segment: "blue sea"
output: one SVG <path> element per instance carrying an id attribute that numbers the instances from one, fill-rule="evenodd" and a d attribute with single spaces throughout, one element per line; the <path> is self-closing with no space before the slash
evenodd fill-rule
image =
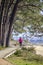
<path id="1" fill-rule="evenodd" d="M 41 37 L 33 37 L 29 39 L 30 42 L 34 44 L 43 44 L 43 36 Z"/>
<path id="2" fill-rule="evenodd" d="M 25 33 L 25 32 L 21 34 L 22 33 L 18 33 L 18 35 L 15 34 L 17 33 L 14 33 L 12 39 L 17 40 L 20 38 L 18 37 L 22 37 L 24 40 L 28 40 L 30 43 L 35 44 L 43 44 L 43 36 L 40 37 L 36 36 L 33 35 L 32 37 L 31 34 L 29 32 Z"/>

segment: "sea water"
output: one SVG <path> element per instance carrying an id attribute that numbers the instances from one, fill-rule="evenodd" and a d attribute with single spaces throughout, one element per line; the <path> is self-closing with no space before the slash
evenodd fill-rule
<path id="1" fill-rule="evenodd" d="M 18 34 L 17 36 L 14 32 L 14 36 L 13 34 L 12 39 L 16 40 L 20 39 L 18 38 L 21 37 L 25 40 L 28 40 L 30 43 L 35 44 L 43 44 L 43 36 L 39 37 L 40 36 L 33 36 L 35 35 L 31 36 L 32 35 L 28 32 L 24 33 L 26 32 L 22 33 L 18 33 Z"/>

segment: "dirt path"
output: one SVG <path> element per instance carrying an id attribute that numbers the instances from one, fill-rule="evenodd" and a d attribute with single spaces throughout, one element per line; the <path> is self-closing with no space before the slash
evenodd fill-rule
<path id="1" fill-rule="evenodd" d="M 13 65 L 7 61 L 3 59 L 0 59 L 0 65 Z"/>

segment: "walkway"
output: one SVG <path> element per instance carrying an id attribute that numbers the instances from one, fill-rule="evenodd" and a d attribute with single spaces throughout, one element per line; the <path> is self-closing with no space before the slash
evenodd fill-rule
<path id="1" fill-rule="evenodd" d="M 17 48 L 18 50 L 19 46 L 12 46 L 14 47 L 9 47 L 5 49 L 0 51 L 0 58 L 5 58 L 14 53 L 16 50 Z"/>
<path id="2" fill-rule="evenodd" d="M 2 58 L 6 58 L 12 54 L 18 49 L 20 49 L 20 47 L 18 46 L 11 46 L 13 47 L 9 47 L 5 49 L 0 51 L 0 65 L 12 65 L 12 64 L 4 59 Z"/>

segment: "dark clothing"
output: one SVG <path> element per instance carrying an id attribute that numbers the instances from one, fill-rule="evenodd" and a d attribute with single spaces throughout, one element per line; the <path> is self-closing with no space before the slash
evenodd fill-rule
<path id="1" fill-rule="evenodd" d="M 21 47 L 22 45 L 21 41 L 20 43 L 19 41 L 20 45 Z"/>

